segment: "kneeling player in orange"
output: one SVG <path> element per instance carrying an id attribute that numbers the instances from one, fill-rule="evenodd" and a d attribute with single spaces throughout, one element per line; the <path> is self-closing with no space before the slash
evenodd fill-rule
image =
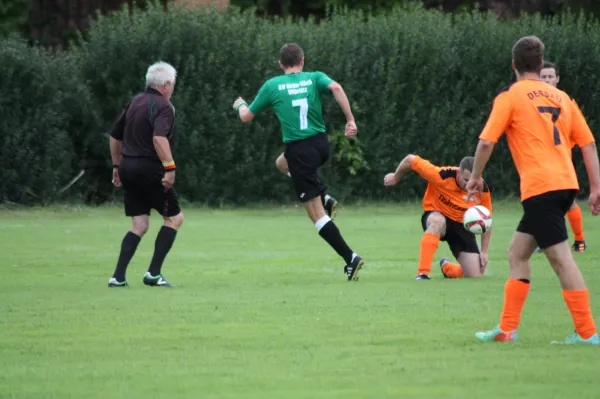
<path id="1" fill-rule="evenodd" d="M 421 221 L 424 232 L 420 244 L 420 256 L 416 280 L 429 280 L 432 263 L 440 241 L 446 241 L 458 263 L 451 262 L 446 258 L 442 258 L 440 265 L 445 278 L 480 277 L 484 275 L 488 260 L 488 251 L 491 234 L 491 229 L 484 233 L 481 238 L 481 252 L 478 246 L 474 234 L 465 229 L 462 223 L 464 214 L 468 207 L 477 203 L 467 204 L 468 194 L 466 186 L 472 172 L 474 157 L 465 157 L 460 163 L 460 167 L 438 167 L 418 156 L 410 154 L 403 159 L 394 173 L 387 174 L 384 178 L 384 184 L 389 187 L 398 183 L 402 176 L 412 170 L 429 182 L 423 200 L 423 207 L 424 211 Z M 491 197 L 489 188 L 487 184 L 481 197 L 481 204 L 492 211 Z"/>

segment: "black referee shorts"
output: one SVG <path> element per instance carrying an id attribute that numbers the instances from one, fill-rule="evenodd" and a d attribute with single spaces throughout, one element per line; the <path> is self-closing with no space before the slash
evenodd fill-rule
<path id="1" fill-rule="evenodd" d="M 465 228 L 462 223 L 457 222 L 449 218 L 442 214 L 445 217 L 446 227 L 444 236 L 440 238 L 440 241 L 446 241 L 454 257 L 458 259 L 460 252 L 471 253 L 481 253 L 477 244 L 476 236 Z M 433 211 L 427 211 L 423 213 L 421 220 L 423 231 L 427 231 L 427 220 L 431 213 L 436 212 L 441 214 L 441 212 Z"/>
<path id="2" fill-rule="evenodd" d="M 145 215 L 150 215 L 151 209 L 154 209 L 160 214 L 165 217 L 173 217 L 181 212 L 176 192 L 173 188 L 166 190 L 162 185 L 162 179 L 164 176 L 164 170 L 161 163 L 155 160 L 146 158 L 130 157 L 122 157 L 119 167 L 119 174 L 124 190 L 124 199 L 125 215 L 131 217 Z"/>
<path id="3" fill-rule="evenodd" d="M 560 190 L 549 192 L 529 198 L 522 202 L 524 213 L 522 218 L 517 228 L 518 232 L 529 234 L 533 236 L 542 250 L 569 239 L 565 219 L 565 215 L 573 203 L 578 190 Z"/>
<path id="4" fill-rule="evenodd" d="M 327 135 L 322 132 L 309 138 L 289 143 L 286 144 L 284 155 L 288 163 L 288 167 L 296 194 L 300 202 L 306 202 L 319 196 L 327 190 L 327 185 L 322 181 L 318 175 L 318 168 L 322 166 L 329 158 L 330 145 Z"/>

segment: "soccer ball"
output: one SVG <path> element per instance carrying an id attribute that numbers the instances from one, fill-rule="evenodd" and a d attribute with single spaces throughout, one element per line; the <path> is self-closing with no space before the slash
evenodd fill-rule
<path id="1" fill-rule="evenodd" d="M 463 217 L 463 224 L 466 229 L 472 233 L 476 234 L 480 234 L 484 233 L 490 229 L 492 224 L 492 217 L 490 211 L 485 207 L 480 205 L 476 205 L 467 209 Z"/>

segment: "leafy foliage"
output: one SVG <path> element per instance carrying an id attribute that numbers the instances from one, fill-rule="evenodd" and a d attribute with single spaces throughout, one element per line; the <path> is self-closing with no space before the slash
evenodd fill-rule
<path id="1" fill-rule="evenodd" d="M 24 33 L 26 29 L 30 1 L 26 0 L 0 0 L 0 37 L 5 37 L 14 33 Z"/>
<path id="2" fill-rule="evenodd" d="M 1 42 L 0 57 L 7 79 L 1 80 L 0 119 L 4 168 L 0 186 L 0 197 L 14 201 L 35 200 L 42 195 L 51 197 L 59 183 L 70 178 L 81 167 L 89 173 L 68 192 L 96 203 L 119 193 L 110 186 L 110 163 L 107 132 L 130 96 L 144 89 L 144 76 L 148 65 L 160 59 L 172 63 L 178 71 L 178 80 L 173 102 L 177 110 L 178 140 L 174 149 L 178 168 L 177 188 L 185 199 L 211 204 L 293 200 L 290 180 L 275 169 L 274 160 L 283 150 L 279 124 L 271 110 L 260 115 L 249 125 L 242 124 L 230 107 L 237 95 L 252 100 L 263 81 L 282 72 L 277 63 L 279 47 L 285 42 L 298 42 L 306 51 L 306 70 L 321 70 L 342 84 L 351 101 L 359 129 L 358 141 L 342 137 L 345 118 L 333 98 L 324 101 L 324 113 L 332 142 L 333 155 L 324 172 L 333 194 L 345 200 L 415 198 L 423 193 L 424 183 L 413 175 L 396 190 L 384 189 L 381 179 L 408 153 L 417 153 L 438 164 L 456 165 L 464 155 L 472 154 L 496 93 L 513 81 L 509 51 L 518 37 L 536 33 L 547 45 L 547 58 L 561 65 L 561 86 L 579 102 L 593 130 L 600 128 L 600 82 L 596 78 L 600 60 L 596 47 L 600 40 L 598 23 L 570 14 L 545 20 L 538 16 L 524 17 L 511 23 L 498 21 L 493 15 L 477 13 L 445 14 L 412 6 L 397 9 L 385 15 L 369 15 L 359 11 L 338 11 L 318 24 L 313 21 L 267 20 L 235 8 L 219 12 L 172 7 L 166 14 L 161 7 L 150 7 L 144 12 L 121 12 L 92 22 L 88 39 L 66 52 L 50 57 L 13 39 Z M 485 176 L 500 196 L 518 194 L 518 179 L 504 140 L 500 143 Z M 579 155 L 575 155 L 584 193 L 588 186 Z M 29 198 L 23 192 L 28 188 L 38 196 Z"/>

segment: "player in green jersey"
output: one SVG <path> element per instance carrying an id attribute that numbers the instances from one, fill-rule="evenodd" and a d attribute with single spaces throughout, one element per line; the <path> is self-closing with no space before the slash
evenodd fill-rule
<path id="1" fill-rule="evenodd" d="M 264 83 L 253 102 L 249 105 L 241 98 L 236 99 L 233 105 L 243 123 L 250 122 L 259 113 L 271 105 L 280 121 L 285 149 L 284 155 L 296 193 L 320 235 L 346 262 L 344 270 L 349 280 L 358 280 L 358 273 L 363 264 L 363 259 L 351 250 L 346 243 L 337 227 L 325 211 L 322 197 L 328 186 L 318 177 L 318 169 L 328 160 L 330 147 L 322 115 L 321 94 L 333 94 L 345 115 L 347 120 L 345 132 L 348 137 L 356 136 L 357 130 L 348 99 L 342 87 L 322 72 L 304 72 L 304 51 L 296 44 L 285 44 L 280 51 L 280 65 L 285 74 L 273 78 Z"/>

